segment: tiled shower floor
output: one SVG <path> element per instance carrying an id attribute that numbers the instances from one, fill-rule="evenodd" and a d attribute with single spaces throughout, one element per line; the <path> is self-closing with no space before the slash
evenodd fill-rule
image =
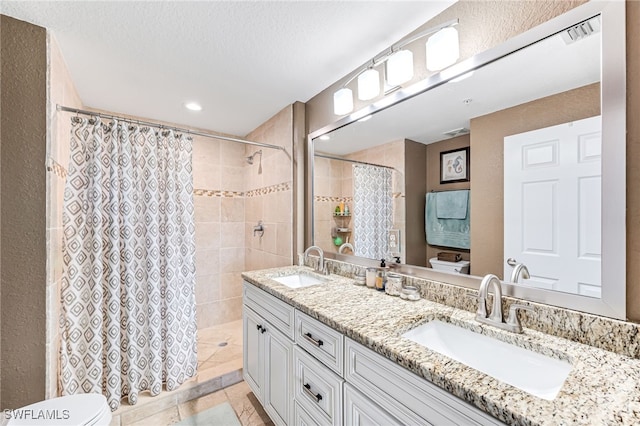
<path id="1" fill-rule="evenodd" d="M 256 426 L 272 424 L 246 383 L 242 379 L 242 320 L 237 320 L 198 331 L 198 376 L 184 384 L 174 392 L 164 392 L 154 398 L 146 394 L 140 395 L 136 406 L 129 406 L 125 401 L 113 415 L 112 426 L 170 425 L 226 401 L 233 407 L 242 424 Z"/>

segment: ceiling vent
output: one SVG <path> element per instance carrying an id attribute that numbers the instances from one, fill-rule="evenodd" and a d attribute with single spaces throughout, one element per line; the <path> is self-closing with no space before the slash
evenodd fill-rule
<path id="1" fill-rule="evenodd" d="M 454 129 L 443 133 L 446 135 L 450 137 L 456 137 L 462 135 L 467 134 L 470 132 L 469 129 L 463 127 L 455 129 Z"/>
<path id="2" fill-rule="evenodd" d="M 593 34 L 600 32 L 601 26 L 600 22 L 600 18 L 601 17 L 597 16 L 588 20 L 573 26 L 561 32 L 561 35 L 566 44 L 570 44 L 585 38 Z"/>

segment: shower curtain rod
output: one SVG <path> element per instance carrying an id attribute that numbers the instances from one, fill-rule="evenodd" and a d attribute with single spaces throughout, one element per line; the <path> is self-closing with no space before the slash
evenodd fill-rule
<path id="1" fill-rule="evenodd" d="M 59 111 L 71 112 L 76 114 L 91 115 L 112 119 L 116 119 L 157 128 L 164 128 L 171 129 L 193 135 L 222 140 L 258 146 L 273 149 L 282 150 L 286 152 L 284 148 L 280 146 L 234 138 L 206 133 L 178 127 L 149 122 L 118 116 L 80 109 L 57 105 L 56 108 Z"/>
<path id="2" fill-rule="evenodd" d="M 397 171 L 398 170 L 393 167 L 387 166 L 355 160 L 347 159 L 335 156 L 324 154 L 315 153 L 314 156 L 324 158 L 341 161 L 349 162 L 366 165 L 374 166 L 378 167 L 385 168 Z"/>

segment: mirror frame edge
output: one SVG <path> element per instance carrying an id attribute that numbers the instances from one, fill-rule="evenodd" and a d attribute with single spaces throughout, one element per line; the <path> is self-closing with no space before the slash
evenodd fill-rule
<path id="1" fill-rule="evenodd" d="M 419 82 L 401 89 L 334 122 L 308 134 L 307 139 L 307 170 L 305 218 L 305 239 L 307 247 L 312 243 L 314 232 L 313 216 L 314 200 L 314 148 L 313 139 L 352 123 L 366 116 L 383 110 L 441 85 L 452 79 L 503 57 L 560 31 L 576 23 L 600 14 L 602 21 L 602 30 L 601 92 L 602 140 L 613 148 L 602 152 L 602 223 L 618 224 L 609 233 L 602 232 L 602 277 L 607 277 L 607 286 L 603 287 L 600 299 L 573 294 L 519 286 L 503 282 L 503 291 L 505 295 L 545 304 L 622 320 L 626 320 L 626 54 L 625 2 L 617 0 L 607 1 L 590 1 L 507 40 L 498 46 L 477 54 Z M 401 273 L 478 290 L 482 277 L 441 273 L 430 268 L 402 264 L 396 270 Z M 365 266 L 377 266 L 377 260 L 326 252 L 325 257 Z"/>

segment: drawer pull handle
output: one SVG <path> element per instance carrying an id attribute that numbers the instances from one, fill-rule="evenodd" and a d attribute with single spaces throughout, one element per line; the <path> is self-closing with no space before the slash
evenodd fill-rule
<path id="1" fill-rule="evenodd" d="M 303 389 L 304 392 L 316 401 L 316 403 L 319 403 L 322 399 L 322 395 L 319 394 L 315 394 L 310 390 L 311 388 L 312 387 L 308 384 L 304 384 Z"/>
<path id="2" fill-rule="evenodd" d="M 313 344 L 318 347 L 323 345 L 323 341 L 318 339 L 319 340 L 313 339 L 313 338 L 311 333 L 305 333 L 303 336 L 305 339 Z"/>
<path id="3" fill-rule="evenodd" d="M 263 335 L 266 331 L 266 328 L 259 324 L 257 326 L 257 330 L 261 332 Z"/>

